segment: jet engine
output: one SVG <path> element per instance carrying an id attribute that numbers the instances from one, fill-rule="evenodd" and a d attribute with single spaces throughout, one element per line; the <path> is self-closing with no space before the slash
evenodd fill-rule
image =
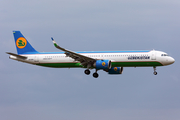
<path id="1" fill-rule="evenodd" d="M 111 61 L 109 60 L 97 60 L 94 64 L 93 66 L 97 69 L 111 69 Z"/>
<path id="2" fill-rule="evenodd" d="M 107 71 L 109 75 L 110 74 L 122 74 L 123 70 L 123 67 L 113 67 Z"/>

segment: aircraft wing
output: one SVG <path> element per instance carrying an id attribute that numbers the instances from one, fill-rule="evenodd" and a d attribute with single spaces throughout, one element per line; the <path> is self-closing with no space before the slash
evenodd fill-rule
<path id="1" fill-rule="evenodd" d="M 87 66 L 89 64 L 93 64 L 96 60 L 96 59 L 82 55 L 77 53 L 63 48 L 58 45 L 53 38 L 51 38 L 53 42 L 55 47 L 65 52 L 64 54 L 67 54 L 65 55 L 72 58 L 76 61 L 78 61 L 82 64 L 80 65 Z"/>

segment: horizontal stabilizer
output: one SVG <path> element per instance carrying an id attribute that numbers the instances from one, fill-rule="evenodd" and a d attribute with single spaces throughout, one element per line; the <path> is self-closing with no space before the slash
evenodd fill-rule
<path id="1" fill-rule="evenodd" d="M 27 57 L 16 54 L 8 52 L 6 52 L 6 53 L 17 57 L 23 59 L 27 59 Z"/>

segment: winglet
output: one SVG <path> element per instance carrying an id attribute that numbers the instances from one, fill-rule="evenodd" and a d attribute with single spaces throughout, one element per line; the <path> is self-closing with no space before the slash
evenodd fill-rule
<path id="1" fill-rule="evenodd" d="M 54 39 L 53 38 L 52 36 L 51 38 L 55 47 L 57 47 L 58 46 Z"/>

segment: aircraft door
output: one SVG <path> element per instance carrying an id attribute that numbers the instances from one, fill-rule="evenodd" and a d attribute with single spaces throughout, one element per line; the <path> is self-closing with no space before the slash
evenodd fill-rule
<path id="1" fill-rule="evenodd" d="M 34 62 L 37 63 L 39 63 L 39 56 L 37 54 L 34 58 Z"/>
<path id="2" fill-rule="evenodd" d="M 156 60 L 156 52 L 154 51 L 152 51 L 151 58 L 151 60 Z"/>

